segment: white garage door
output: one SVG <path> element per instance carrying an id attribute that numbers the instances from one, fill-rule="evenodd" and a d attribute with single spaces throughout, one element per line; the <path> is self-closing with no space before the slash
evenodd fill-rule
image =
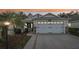
<path id="1" fill-rule="evenodd" d="M 36 33 L 64 33 L 64 25 L 62 24 L 38 24 L 36 27 Z"/>

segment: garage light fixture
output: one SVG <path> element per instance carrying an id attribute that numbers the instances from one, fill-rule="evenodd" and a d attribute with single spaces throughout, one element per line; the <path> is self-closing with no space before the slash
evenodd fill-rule
<path id="1" fill-rule="evenodd" d="M 27 26 L 27 23 L 24 24 Z"/>

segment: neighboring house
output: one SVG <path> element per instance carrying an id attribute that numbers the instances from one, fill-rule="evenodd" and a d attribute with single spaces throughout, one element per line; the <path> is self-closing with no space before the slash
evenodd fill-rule
<path id="1" fill-rule="evenodd" d="M 47 13 L 49 14 L 43 15 L 37 14 L 33 16 L 32 14 L 32 16 L 30 20 L 30 21 L 29 20 L 29 18 L 30 18 L 29 16 L 26 20 L 26 24 L 27 23 L 29 22 L 27 21 L 32 22 L 29 24 L 33 24 L 32 25 L 31 27 L 35 30 L 32 30 L 36 33 L 66 33 L 67 32 L 68 20 L 70 19 L 66 18 L 61 18 L 51 13 Z M 31 15 L 31 14 L 30 13 L 30 15 Z"/>
<path id="2" fill-rule="evenodd" d="M 77 20 L 69 22 L 71 23 L 71 28 L 79 28 L 79 20 Z"/>
<path id="3" fill-rule="evenodd" d="M 76 15 L 72 16 L 70 21 L 69 21 L 71 24 L 71 26 L 69 27 L 74 28 L 79 28 L 79 15 Z"/>

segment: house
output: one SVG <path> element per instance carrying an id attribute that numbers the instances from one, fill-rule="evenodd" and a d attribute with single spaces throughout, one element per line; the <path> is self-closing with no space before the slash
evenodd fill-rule
<path id="1" fill-rule="evenodd" d="M 79 28 L 79 15 L 76 15 L 72 16 L 70 21 L 69 21 L 71 24 L 71 26 L 69 27 L 74 28 Z"/>
<path id="2" fill-rule="evenodd" d="M 37 14 L 30 18 L 32 19 L 29 21 L 29 19 L 25 22 L 28 23 L 28 21 L 31 22 L 30 24 L 32 24 L 33 32 L 36 33 L 66 33 L 67 32 L 68 20 L 70 19 L 66 18 L 61 18 L 51 13 L 50 13 L 43 15 Z"/>
<path id="3" fill-rule="evenodd" d="M 71 23 L 71 26 L 69 27 L 74 28 L 79 28 L 79 20 L 77 20 L 69 22 Z"/>

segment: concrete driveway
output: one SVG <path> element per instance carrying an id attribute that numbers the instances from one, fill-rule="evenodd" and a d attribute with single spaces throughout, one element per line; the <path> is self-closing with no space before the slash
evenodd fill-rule
<path id="1" fill-rule="evenodd" d="M 31 46 L 31 48 L 38 49 L 75 49 L 79 48 L 79 37 L 73 36 L 74 35 L 64 34 L 37 34 L 39 35 L 33 35 L 33 36 L 34 39 L 31 38 L 31 42 L 30 40 L 27 45 L 30 46 Z M 27 46 L 24 48 L 29 48 Z M 35 36 L 35 39 L 34 37 Z M 32 41 L 33 41 L 34 42 L 32 42 Z M 32 46 L 31 45 L 32 43 Z"/>

